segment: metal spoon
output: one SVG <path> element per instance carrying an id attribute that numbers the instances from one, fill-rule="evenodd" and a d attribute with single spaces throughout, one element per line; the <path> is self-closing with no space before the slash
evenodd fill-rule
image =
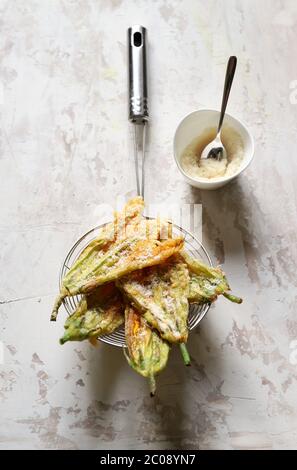
<path id="1" fill-rule="evenodd" d="M 225 78 L 224 88 L 221 107 L 220 117 L 217 132 L 215 139 L 208 144 L 204 149 L 201 154 L 200 160 L 211 158 L 215 159 L 219 161 L 226 156 L 226 150 L 222 143 L 221 138 L 221 130 L 224 118 L 228 100 L 234 76 L 236 68 L 237 63 L 237 59 L 235 56 L 231 56 L 228 61 Z"/>

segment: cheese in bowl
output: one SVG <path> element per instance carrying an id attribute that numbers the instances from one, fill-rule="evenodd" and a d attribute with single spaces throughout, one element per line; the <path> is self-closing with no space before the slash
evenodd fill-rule
<path id="1" fill-rule="evenodd" d="M 216 127 L 207 128 L 186 147 L 181 157 L 181 165 L 185 173 L 191 177 L 208 178 L 208 179 L 231 176 L 237 172 L 243 160 L 244 152 L 243 142 L 240 134 L 231 127 L 227 126 L 223 128 L 221 135 L 222 142 L 226 150 L 226 153 L 220 161 L 212 158 L 204 159 L 200 159 L 203 149 L 216 137 Z"/>

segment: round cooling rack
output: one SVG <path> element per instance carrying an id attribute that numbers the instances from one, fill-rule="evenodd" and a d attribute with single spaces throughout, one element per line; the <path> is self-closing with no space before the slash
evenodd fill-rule
<path id="1" fill-rule="evenodd" d="M 74 244 L 68 253 L 61 267 L 59 283 L 61 288 L 63 279 L 80 254 L 92 240 L 94 240 L 98 235 L 98 231 L 108 224 L 106 223 L 96 227 L 85 234 Z M 212 266 L 212 261 L 207 251 L 204 247 L 201 242 L 196 239 L 190 232 L 173 223 L 172 226 L 174 237 L 183 236 L 185 243 L 185 249 L 192 257 L 196 258 L 209 265 Z M 209 304 L 205 304 L 201 305 L 197 304 L 190 304 L 188 323 L 189 330 L 194 330 L 209 310 L 210 306 Z M 124 327 L 122 326 L 110 334 L 102 336 L 98 339 L 108 344 L 119 347 L 126 347 L 125 340 Z M 68 297 L 64 299 L 63 303 L 66 310 L 69 315 L 75 311 L 82 296 L 78 295 L 72 297 Z M 144 217 L 147 219 L 153 219 L 150 217 Z"/>

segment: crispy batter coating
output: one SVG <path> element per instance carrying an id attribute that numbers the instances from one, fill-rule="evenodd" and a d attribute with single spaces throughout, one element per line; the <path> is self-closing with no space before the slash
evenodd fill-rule
<path id="1" fill-rule="evenodd" d="M 130 201 L 126 206 L 123 212 L 115 215 L 115 223 L 108 224 L 103 232 L 85 248 L 64 278 L 61 291 L 55 302 L 50 319 L 55 321 L 60 305 L 65 297 L 80 294 L 87 294 L 100 285 L 115 280 L 124 275 L 135 270 L 160 263 L 178 251 L 183 247 L 183 239 L 179 238 L 173 239 L 163 239 L 165 234 L 171 232 L 171 225 L 167 222 L 157 220 L 145 220 L 140 218 L 143 207 L 143 199 L 138 197 Z M 129 232 L 129 238 L 126 237 Z"/>
<path id="2" fill-rule="evenodd" d="M 188 266 L 190 273 L 190 277 L 189 302 L 194 303 L 201 303 L 214 302 L 221 293 L 232 302 L 241 303 L 243 300 L 229 293 L 230 289 L 228 282 L 224 273 L 219 267 L 213 268 L 192 257 L 182 249 L 180 255 Z"/>
<path id="3" fill-rule="evenodd" d="M 128 304 L 125 309 L 125 333 L 128 352 L 124 351 L 124 353 L 130 366 L 137 372 L 143 376 L 149 379 L 151 391 L 151 394 L 154 395 L 156 387 L 155 380 L 155 375 L 165 368 L 167 362 L 170 349 L 168 343 L 161 339 L 157 332 L 154 331 L 148 326 L 143 317 L 135 308 Z"/>
<path id="4" fill-rule="evenodd" d="M 67 318 L 64 326 L 65 330 L 63 337 L 60 339 L 60 343 L 63 344 L 68 341 L 81 341 L 87 339 L 96 338 L 103 335 L 112 333 L 117 328 L 124 322 L 124 311 L 122 295 L 118 290 L 113 282 L 99 287 L 90 294 L 83 297 L 74 313 Z"/>
<path id="5" fill-rule="evenodd" d="M 148 324 L 159 331 L 160 335 L 166 340 L 170 342 L 186 342 L 188 335 L 187 321 L 188 315 L 189 273 L 186 265 L 178 255 L 170 258 L 165 262 L 154 267 L 135 272 L 118 280 L 117 284 L 133 304 L 140 310 Z"/>

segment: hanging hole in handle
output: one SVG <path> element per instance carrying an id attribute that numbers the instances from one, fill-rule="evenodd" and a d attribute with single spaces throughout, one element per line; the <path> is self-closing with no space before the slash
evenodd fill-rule
<path id="1" fill-rule="evenodd" d="M 139 47 L 142 45 L 142 34 L 139 32 L 135 32 L 133 36 L 133 42 L 134 46 Z"/>

